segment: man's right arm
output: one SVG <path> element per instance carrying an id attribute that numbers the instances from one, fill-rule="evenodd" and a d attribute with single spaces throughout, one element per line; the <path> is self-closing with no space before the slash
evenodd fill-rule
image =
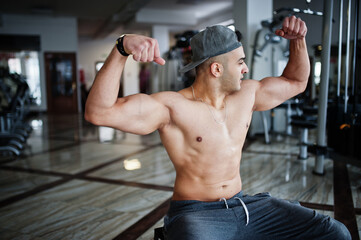
<path id="1" fill-rule="evenodd" d="M 169 112 L 167 107 L 161 102 L 161 94 L 148 95 L 142 94 L 133 95 L 122 98 L 117 98 L 120 84 L 120 79 L 127 57 L 123 56 L 117 51 L 115 46 L 111 52 L 102 68 L 98 73 L 93 84 L 86 103 L 85 112 L 85 119 L 90 122 L 96 125 L 108 126 L 119 129 L 123 131 L 138 134 L 147 134 L 160 128 L 169 121 Z M 124 47 L 126 52 L 132 54 L 135 61 L 150 62 L 154 61 L 159 64 L 163 65 L 165 61 L 160 57 L 158 45 L 155 39 L 137 35 L 127 35 L 124 39 Z"/>
<path id="2" fill-rule="evenodd" d="M 281 76 L 277 77 L 268 77 L 256 82 L 253 82 L 256 87 L 256 92 L 254 110 L 257 111 L 265 111 L 274 108 L 288 99 L 304 91 L 306 88 L 310 72 L 310 66 L 305 37 L 307 32 L 307 27 L 304 21 L 294 16 L 286 17 L 283 23 L 282 28 L 276 31 L 276 34 L 282 37 L 290 40 L 290 53 L 289 60 Z"/>

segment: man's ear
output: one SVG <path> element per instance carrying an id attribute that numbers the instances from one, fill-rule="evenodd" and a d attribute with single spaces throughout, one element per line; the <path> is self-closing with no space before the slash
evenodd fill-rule
<path id="1" fill-rule="evenodd" d="M 224 69 L 222 64 L 218 62 L 214 62 L 210 65 L 210 69 L 211 73 L 214 77 L 219 78 L 221 75 L 222 77 L 223 71 Z"/>

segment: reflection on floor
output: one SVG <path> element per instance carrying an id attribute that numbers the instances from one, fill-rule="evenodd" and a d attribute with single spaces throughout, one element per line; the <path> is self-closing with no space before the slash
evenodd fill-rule
<path id="1" fill-rule="evenodd" d="M 142 137 L 123 133 L 107 128 L 93 126 L 83 121 L 81 116 L 75 115 L 51 116 L 45 115 L 34 118 L 32 122 L 34 129 L 24 155 L 18 159 L 2 158 L 0 164 L 0 239 L 153 239 L 153 229 L 162 225 L 162 220 L 172 194 L 172 188 L 175 178 L 175 172 L 166 152 L 160 142 L 159 135 L 155 133 Z M 312 155 L 306 162 L 297 160 L 298 147 L 296 138 L 279 136 L 268 145 L 264 144 L 262 137 L 247 141 L 247 147 L 244 152 L 240 171 L 245 193 L 250 194 L 267 191 L 276 197 L 298 201 L 307 206 L 334 217 L 334 198 L 333 161 L 326 159 L 325 166 L 326 175 L 321 177 L 312 174 L 314 159 Z M 347 166 L 359 233 L 361 230 L 361 170 L 354 166 Z"/>

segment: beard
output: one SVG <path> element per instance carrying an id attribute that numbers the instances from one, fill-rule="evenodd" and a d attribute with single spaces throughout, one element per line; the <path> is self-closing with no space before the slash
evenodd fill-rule
<path id="1" fill-rule="evenodd" d="M 239 91 L 241 88 L 241 80 L 237 80 L 234 78 L 223 78 L 222 81 L 222 90 L 225 92 L 231 93 Z"/>

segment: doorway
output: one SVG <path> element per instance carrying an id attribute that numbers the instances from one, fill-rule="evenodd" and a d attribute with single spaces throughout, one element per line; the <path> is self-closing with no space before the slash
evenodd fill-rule
<path id="1" fill-rule="evenodd" d="M 78 105 L 76 75 L 76 54 L 74 53 L 44 52 L 45 66 L 46 75 L 47 91 L 47 98 L 48 112 L 53 113 L 78 113 Z"/>

